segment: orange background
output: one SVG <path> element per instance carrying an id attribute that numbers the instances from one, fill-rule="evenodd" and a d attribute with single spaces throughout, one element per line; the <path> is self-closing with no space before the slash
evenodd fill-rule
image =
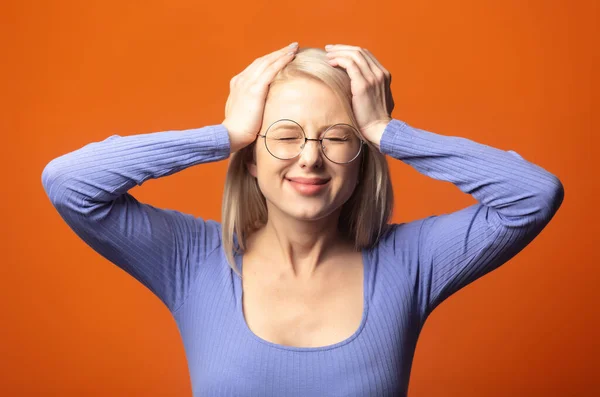
<path id="1" fill-rule="evenodd" d="M 591 109 L 598 96 L 598 79 L 592 73 L 598 34 L 598 1 L 486 1 L 476 0 L 388 2 L 330 1 L 283 2 L 123 1 L 2 1 L 0 16 L 3 88 L 2 103 L 2 237 L 0 394 L 10 396 L 191 396 L 191 385 L 183 345 L 175 323 L 166 307 L 137 281 L 93 251 L 67 227 L 49 201 L 41 185 L 41 171 L 51 159 L 108 136 L 192 128 L 221 123 L 230 80 L 254 59 L 294 41 L 308 48 L 338 43 L 367 47 L 394 76 L 392 87 L 396 104 L 393 116 L 414 126 L 445 135 L 457 135 L 506 150 L 511 149 L 558 176 L 566 189 L 564 204 L 546 229 L 522 252 L 499 269 L 464 288 L 437 308 L 425 325 L 416 350 L 408 396 L 589 396 L 598 394 L 598 314 L 597 173 L 593 172 L 592 151 L 597 145 L 598 118 Z M 226 161 L 194 167 L 130 190 L 141 201 L 219 220 Z M 390 159 L 396 198 L 395 223 L 460 209 L 476 202 L 453 185 L 426 177 L 404 163 Z"/>

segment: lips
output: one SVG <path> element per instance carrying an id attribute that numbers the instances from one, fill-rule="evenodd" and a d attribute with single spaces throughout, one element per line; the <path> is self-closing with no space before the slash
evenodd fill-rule
<path id="1" fill-rule="evenodd" d="M 327 190 L 330 178 L 303 177 L 293 177 L 289 178 L 286 178 L 286 180 L 293 189 L 300 194 L 306 196 L 313 196 L 318 195 L 323 192 Z"/>
<path id="2" fill-rule="evenodd" d="M 288 177 L 290 178 L 285 178 L 287 179 L 294 182 L 309 185 L 321 185 L 325 184 L 330 180 L 326 178 L 316 178 L 296 177 Z"/>

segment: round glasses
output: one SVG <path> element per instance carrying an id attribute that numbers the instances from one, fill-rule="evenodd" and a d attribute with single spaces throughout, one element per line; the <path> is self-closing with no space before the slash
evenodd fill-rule
<path id="1" fill-rule="evenodd" d="M 266 131 L 264 135 L 258 134 L 260 137 L 264 138 L 266 150 L 274 157 L 283 160 L 288 160 L 297 157 L 301 153 L 305 146 L 307 141 L 319 141 L 322 152 L 326 158 L 335 163 L 342 164 L 350 163 L 358 157 L 361 151 L 364 142 L 359 136 L 357 129 L 348 124 L 340 123 L 333 125 L 326 129 L 321 138 L 317 139 L 311 139 L 307 138 L 303 129 L 299 124 L 292 120 L 288 119 L 283 119 L 273 122 Z"/>

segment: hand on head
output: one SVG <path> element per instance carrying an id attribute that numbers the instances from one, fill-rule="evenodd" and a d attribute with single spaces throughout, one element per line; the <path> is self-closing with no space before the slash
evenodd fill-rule
<path id="1" fill-rule="evenodd" d="M 394 107 L 394 103 L 390 87 L 392 76 L 367 49 L 348 45 L 333 45 L 325 47 L 330 65 L 343 67 L 351 79 L 352 103 L 353 111 L 362 134 L 365 138 L 378 147 L 385 126 L 392 120 L 391 113 Z"/>
<path id="2" fill-rule="evenodd" d="M 295 43 L 256 59 L 245 69 L 239 74 L 233 77 L 230 82 L 230 94 L 227 100 L 225 114 L 225 119 L 222 123 L 228 129 L 231 145 L 231 151 L 235 152 L 252 143 L 260 131 L 266 99 L 270 84 L 279 71 L 294 57 L 299 45 Z"/>

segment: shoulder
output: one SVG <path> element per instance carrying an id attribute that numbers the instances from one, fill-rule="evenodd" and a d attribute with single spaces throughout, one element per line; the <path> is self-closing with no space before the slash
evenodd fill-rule
<path id="1" fill-rule="evenodd" d="M 372 249 L 373 262 L 383 277 L 392 279 L 405 278 L 411 279 L 417 276 L 421 260 L 424 231 L 430 226 L 427 225 L 435 219 L 435 215 L 431 215 L 426 217 L 407 222 L 387 224 L 385 231 Z M 417 281 L 415 278 L 410 284 L 414 286 Z"/>
<path id="2" fill-rule="evenodd" d="M 435 217 L 435 215 L 431 215 L 426 217 L 407 222 L 387 224 L 379 239 L 377 240 L 376 247 L 380 250 L 389 250 L 394 251 L 400 249 L 417 245 L 420 239 L 423 227 Z"/>
<path id="3" fill-rule="evenodd" d="M 210 219 L 205 219 L 200 217 L 190 216 L 189 220 L 191 227 L 191 240 L 192 244 L 196 249 L 196 253 L 204 257 L 205 257 L 222 245 L 222 226 L 220 222 Z"/>

